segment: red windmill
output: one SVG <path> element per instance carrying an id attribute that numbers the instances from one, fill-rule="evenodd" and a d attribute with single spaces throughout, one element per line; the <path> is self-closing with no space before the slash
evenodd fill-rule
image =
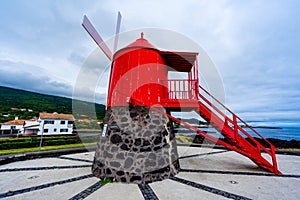
<path id="1" fill-rule="evenodd" d="M 262 168 L 276 174 L 281 174 L 277 167 L 275 152 L 275 147 L 250 126 L 215 98 L 199 84 L 197 60 L 198 52 L 183 52 L 161 51 L 147 41 L 142 32 L 140 38 L 116 52 L 121 16 L 119 12 L 118 17 L 114 49 L 114 54 L 109 49 L 85 15 L 82 24 L 107 57 L 112 61 L 107 103 L 107 109 L 102 136 L 98 145 L 93 166 L 93 173 L 100 178 L 106 177 L 123 182 L 146 183 L 174 176 L 179 170 L 178 156 L 172 122 L 175 121 L 195 131 L 200 135 L 231 150 L 235 151 L 249 158 Z M 222 141 L 174 117 L 170 113 L 182 110 L 189 111 L 195 111 L 225 137 Z M 167 79 L 170 71 L 187 73 L 189 79 Z M 266 146 L 260 143 L 247 132 L 245 127 L 264 140 Z M 271 163 L 263 157 L 262 152 L 267 153 L 272 159 Z M 218 107 L 222 106 L 231 116 L 225 115 Z M 218 105 L 213 104 L 207 97 L 212 98 Z"/>

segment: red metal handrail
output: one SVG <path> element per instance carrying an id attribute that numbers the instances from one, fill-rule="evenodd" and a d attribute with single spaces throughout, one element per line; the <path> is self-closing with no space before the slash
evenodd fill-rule
<path id="1" fill-rule="evenodd" d="M 244 134 L 253 142 L 258 146 L 259 146 L 266 152 L 270 155 L 271 155 L 271 152 L 260 143 L 251 136 L 250 134 L 237 124 L 237 120 L 238 116 L 231 112 L 233 119 L 230 118 L 226 115 L 219 109 L 206 98 L 201 94 L 199 92 L 199 98 L 203 100 L 212 108 L 219 114 L 224 118 L 224 123 L 228 122 L 227 123 L 227 126 L 229 121 L 233 126 L 235 135 L 235 138 L 238 134 L 239 129 Z M 271 144 L 270 147 L 271 148 L 272 148 Z"/>
<path id="2" fill-rule="evenodd" d="M 265 152 L 271 156 L 273 164 L 273 169 L 276 174 L 278 171 L 276 158 L 275 151 L 276 147 L 260 134 L 251 126 L 248 124 L 238 116 L 235 114 L 228 108 L 201 86 L 199 84 L 199 88 L 203 91 L 210 97 L 226 110 L 230 113 L 232 114 L 233 120 L 225 115 L 215 106 L 210 102 L 202 95 L 201 95 L 199 90 L 198 96 L 211 106 L 213 109 L 224 117 L 225 117 L 225 121 L 223 121 L 228 123 L 228 121 L 234 125 L 234 131 L 235 135 L 238 134 L 238 130 L 244 133 L 251 141 L 255 143 L 260 153 L 260 148 L 262 148 Z M 246 127 L 250 129 L 270 146 L 270 150 L 269 150 L 263 145 L 255 139 L 246 131 L 239 125 L 238 126 L 237 121 L 236 119 L 240 120 Z"/>
<path id="3" fill-rule="evenodd" d="M 212 95 L 205 89 L 200 85 L 199 84 L 199 88 L 203 91 L 232 115 L 233 119 L 230 118 L 226 115 L 199 92 L 196 88 L 195 84 L 199 83 L 195 80 L 181 79 L 173 79 L 171 80 L 167 80 L 168 84 L 168 90 L 169 96 L 168 94 L 169 99 L 188 99 L 188 96 L 184 94 L 189 94 L 199 96 L 201 100 L 202 99 L 220 115 L 225 119 L 223 120 L 231 123 L 231 124 L 235 126 L 236 121 L 232 120 L 235 118 L 237 119 L 244 124 L 247 128 L 251 129 L 254 133 L 266 142 L 270 147 L 274 146 L 259 133 L 256 130 L 235 114 L 227 107 Z M 238 125 L 237 128 L 241 131 L 254 142 L 257 143 L 257 141 L 248 133 Z M 186 88 L 185 87 L 177 89 L 177 82 L 180 88 L 180 83 L 183 83 L 183 85 L 187 85 L 190 87 Z M 173 84 L 174 88 L 170 87 Z M 179 98 L 181 97 L 187 97 L 187 98 Z M 180 95 L 175 95 L 178 93 Z M 187 84 L 184 83 L 186 82 Z"/>
<path id="4" fill-rule="evenodd" d="M 205 89 L 201 86 L 199 84 L 199 88 L 212 98 L 214 100 L 225 109 L 239 120 L 248 128 L 249 128 L 260 137 L 271 146 L 273 146 L 273 144 L 272 144 L 267 140 L 251 126 L 248 124 L 238 116 L 235 114 L 227 107 L 212 95 Z M 233 121 L 229 118 L 231 123 L 234 125 Z M 199 93 L 199 96 L 200 94 L 202 98 L 204 96 Z M 216 111 L 219 112 L 219 111 L 220 110 Z M 241 128 L 240 125 L 239 128 Z M 250 134 L 249 136 L 251 137 Z"/>

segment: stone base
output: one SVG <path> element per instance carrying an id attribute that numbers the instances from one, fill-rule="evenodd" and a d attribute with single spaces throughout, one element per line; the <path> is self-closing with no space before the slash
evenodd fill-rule
<path id="1" fill-rule="evenodd" d="M 102 136 L 98 142 L 93 164 L 92 169 L 93 174 L 100 179 L 109 178 L 114 181 L 119 182 L 142 184 L 158 181 L 171 177 L 177 174 L 179 170 L 179 164 L 175 136 L 173 129 L 172 122 L 169 118 L 146 107 L 131 105 L 128 107 L 112 107 L 108 108 L 104 121 L 104 126 L 107 126 L 107 130 Z"/>

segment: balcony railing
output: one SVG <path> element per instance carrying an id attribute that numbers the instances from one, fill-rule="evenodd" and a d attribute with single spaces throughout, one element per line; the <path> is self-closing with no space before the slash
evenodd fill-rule
<path id="1" fill-rule="evenodd" d="M 164 83 L 167 82 L 168 88 L 168 94 L 167 98 L 170 99 L 196 99 L 197 97 L 198 82 L 195 80 L 176 79 L 171 79 L 173 80 L 169 80 L 163 81 Z"/>

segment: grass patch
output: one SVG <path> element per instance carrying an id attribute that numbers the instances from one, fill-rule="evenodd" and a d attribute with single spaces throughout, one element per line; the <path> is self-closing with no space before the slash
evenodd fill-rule
<path id="1" fill-rule="evenodd" d="M 184 136 L 180 135 L 176 135 L 176 139 L 180 142 L 182 143 L 191 144 L 193 142 L 191 137 Z"/>
<path id="2" fill-rule="evenodd" d="M 110 179 L 105 177 L 102 181 L 101 184 L 101 186 L 103 186 L 109 183 L 110 183 L 114 182 Z"/>
<path id="3" fill-rule="evenodd" d="M 279 148 L 279 150 L 294 150 L 299 151 L 300 149 L 300 148 Z"/>
<path id="4" fill-rule="evenodd" d="M 62 149 L 71 148 L 82 147 L 87 146 L 91 146 L 96 145 L 96 142 L 91 142 L 93 143 L 89 143 L 71 144 L 62 145 L 50 146 L 45 146 L 41 148 L 41 151 L 52 150 Z M 30 152 L 35 152 L 39 151 L 39 147 L 33 147 L 31 148 L 24 148 L 14 149 L 0 150 L 0 155 L 9 154 L 23 153 Z"/>

